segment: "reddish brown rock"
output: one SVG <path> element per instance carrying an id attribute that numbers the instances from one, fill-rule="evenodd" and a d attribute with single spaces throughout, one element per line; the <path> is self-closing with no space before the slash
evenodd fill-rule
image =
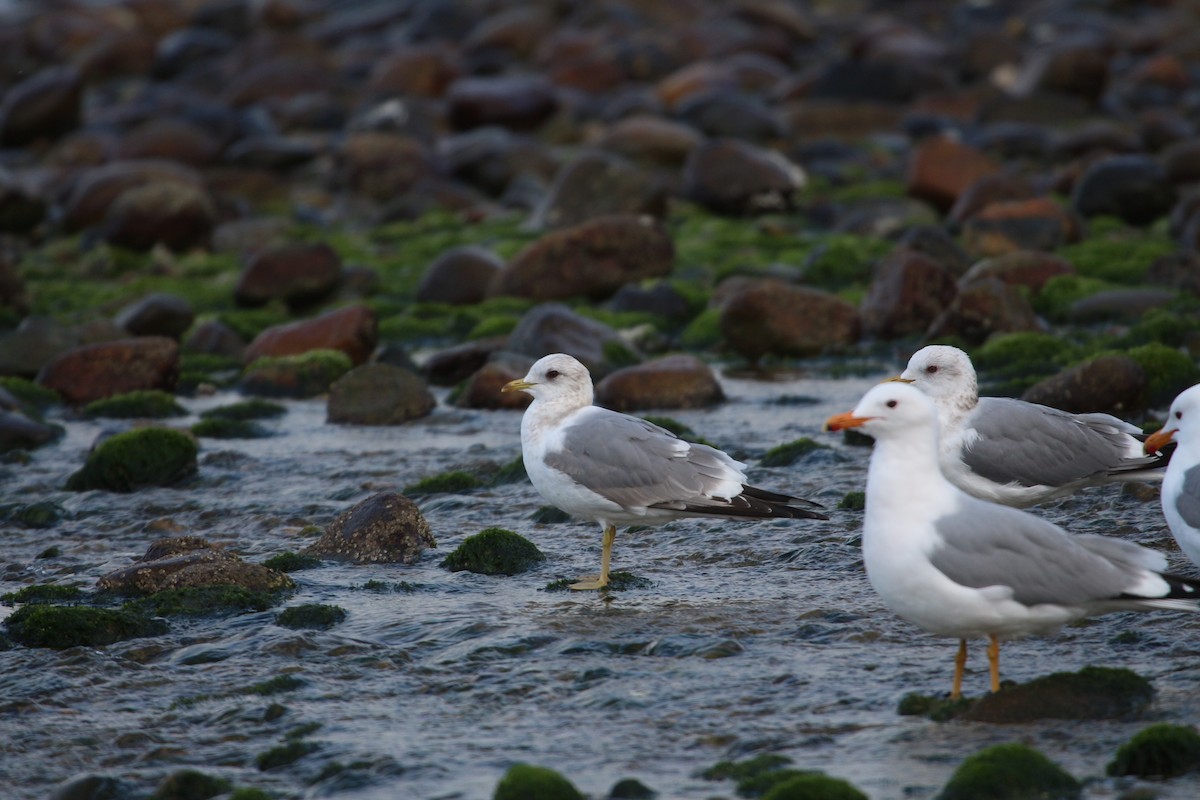
<path id="1" fill-rule="evenodd" d="M 416 299 L 421 302 L 431 302 L 455 305 L 468 305 L 478 303 L 486 298 L 490 284 L 503 267 L 503 261 L 491 251 L 477 246 L 458 246 L 441 253 L 427 268 L 416 290 Z"/>
<path id="2" fill-rule="evenodd" d="M 211 132 L 188 120 L 175 118 L 156 118 L 148 121 L 126 133 L 118 145 L 119 157 L 125 159 L 160 159 L 177 162 L 191 166 L 200 166 L 212 163 L 220 153 L 221 143 Z"/>
<path id="3" fill-rule="evenodd" d="M 339 350 L 347 354 L 355 365 L 365 363 L 373 352 L 378 340 L 377 318 L 373 310 L 366 306 L 356 305 L 339 309 L 311 319 L 271 327 L 259 334 L 246 349 L 243 362 L 248 364 L 264 356 L 281 356 L 296 355 L 319 349 Z"/>
<path id="4" fill-rule="evenodd" d="M 662 181 L 622 159 L 604 154 L 586 154 L 565 164 L 531 216 L 530 225 L 540 229 L 559 229 L 581 224 L 600 217 L 619 215 L 648 216 L 662 220 L 667 214 L 668 189 Z"/>
<path id="5" fill-rule="evenodd" d="M 78 127 L 81 119 L 83 86 L 79 71 L 69 67 L 50 67 L 8 87 L 0 107 L 0 145 L 9 147 L 26 145 L 40 139 L 55 139 Z"/>
<path id="6" fill-rule="evenodd" d="M 203 188 L 173 181 L 157 181 L 128 189 L 120 194 L 109 207 L 104 222 L 104 239 L 111 244 L 137 251 L 146 251 L 160 244 L 171 250 L 179 252 L 207 245 L 216 222 L 216 205 Z"/>
<path id="7" fill-rule="evenodd" d="M 532 402 L 532 397 L 523 392 L 501 392 L 502 387 L 509 382 L 525 376 L 535 360 L 531 357 L 511 352 L 496 352 L 477 370 L 470 376 L 454 401 L 455 406 L 470 408 L 505 409 L 522 410 Z"/>
<path id="8" fill-rule="evenodd" d="M 64 225 L 71 231 L 97 224 L 105 218 L 111 204 L 124 192 L 132 188 L 152 183 L 175 182 L 198 188 L 203 188 L 203 181 L 199 174 L 192 169 L 176 163 L 160 160 L 115 161 L 87 170 L 75 181 L 65 205 L 64 214 Z"/>
<path id="9" fill-rule="evenodd" d="M 950 221 L 961 224 L 992 204 L 1008 201 L 1028 200 L 1038 196 L 1038 190 L 1028 177 L 1003 173 L 983 175 L 959 194 L 947 216 Z"/>
<path id="10" fill-rule="evenodd" d="M 539 75 L 509 76 L 464 77 L 453 82 L 446 91 L 447 117 L 454 129 L 463 130 L 489 125 L 495 125 L 517 130 L 535 130 L 559 108 L 553 87 L 547 79 Z"/>
<path id="11" fill-rule="evenodd" d="M 107 574 L 98 581 L 98 589 L 125 595 L 147 595 L 169 589 L 223 585 L 235 585 L 251 591 L 276 591 L 292 588 L 295 584 L 286 574 L 263 565 L 243 561 L 237 556 L 198 537 L 186 536 L 156 540 L 143 556 L 132 564 Z"/>
<path id="12" fill-rule="evenodd" d="M 59 392 L 68 403 L 81 405 L 118 394 L 147 389 L 172 390 L 178 377 L 179 369 L 178 345 L 173 339 L 151 336 L 105 342 L 75 347 L 60 354 L 42 368 L 37 377 L 37 383 Z"/>
<path id="13" fill-rule="evenodd" d="M 1105 412 L 1124 417 L 1146 409 L 1149 391 L 1149 381 L 1142 367 L 1135 360 L 1123 355 L 1109 355 L 1096 357 L 1043 380 L 1026 390 L 1022 396 L 1023 400 L 1050 406 L 1074 413 Z"/>
<path id="14" fill-rule="evenodd" d="M 958 336 L 974 344 L 983 343 L 991 334 L 1042 330 L 1042 326 L 1024 294 L 1015 286 L 992 278 L 977 280 L 966 286 L 962 286 L 950 305 L 931 325 L 925 335 L 927 341 L 951 336 Z"/>
<path id="15" fill-rule="evenodd" d="M 1006 201 L 991 204 L 972 216 L 963 227 L 964 246 L 975 257 L 996 256 L 1021 250 L 1052 251 L 1080 239 L 1081 223 L 1073 213 L 1048 197 L 1038 197 L 1026 200 Z"/>
<path id="16" fill-rule="evenodd" d="M 656 93 L 665 108 L 672 110 L 688 98 L 720 90 L 735 90 L 740 88 L 732 72 L 725 66 L 713 61 L 695 61 L 683 67 L 662 79 L 656 87 Z"/>
<path id="17" fill-rule="evenodd" d="M 299 308 L 327 297 L 337 289 L 341 276 L 342 262 L 335 250 L 323 242 L 295 242 L 264 247 L 247 260 L 234 291 L 234 299 L 239 305 L 253 307 L 264 305 L 278 298 L 294 308 Z"/>
<path id="18" fill-rule="evenodd" d="M 372 71 L 368 84 L 370 88 L 382 95 L 394 96 L 440 97 L 449 85 L 461 75 L 462 70 L 453 51 L 442 42 L 410 45 L 388 55 L 377 63 Z"/>
<path id="19" fill-rule="evenodd" d="M 990 279 L 997 279 L 1007 284 L 1026 287 L 1034 294 L 1040 291 L 1047 281 L 1056 276 L 1076 274 L 1076 270 L 1072 264 L 1064 259 L 1048 253 L 1033 251 L 1015 251 L 1006 254 L 982 260 L 973 265 L 961 279 L 961 286 L 967 286 L 978 281 Z"/>
<path id="20" fill-rule="evenodd" d="M 871 283 L 860 308 L 864 334 L 875 337 L 894 338 L 925 331 L 936 317 L 946 309 L 957 293 L 957 275 L 929 256 L 908 249 L 900 249 L 892 252 L 876 265 Z"/>
<path id="21" fill-rule="evenodd" d="M 922 141 L 914 150 L 910 158 L 906 180 L 908 194 L 928 202 L 943 212 L 948 211 L 963 193 L 980 178 L 1000 171 L 1000 165 L 980 151 L 968 145 L 946 136 L 933 136 Z"/>
<path id="22" fill-rule="evenodd" d="M 1056 92 L 1080 96 L 1089 102 L 1098 100 L 1107 86 L 1114 52 L 1113 46 L 1097 37 L 1085 35 L 1064 38 L 1058 42 L 1032 50 L 1014 88 L 1017 95 L 1026 95 L 1036 92 Z"/>
<path id="23" fill-rule="evenodd" d="M 805 357 L 840 348 L 857 342 L 861 329 L 860 313 L 852 304 L 830 293 L 771 280 L 754 281 L 732 293 L 724 303 L 720 317 L 721 333 L 728 345 L 752 363 L 765 354 Z"/>
<path id="24" fill-rule="evenodd" d="M 718 139 L 704 143 L 691 152 L 684 168 L 682 191 L 685 197 L 718 213 L 740 215 L 750 215 L 791 209 L 806 181 L 804 171 L 777 152 L 732 139 Z"/>
<path id="25" fill-rule="evenodd" d="M 498 336 L 468 342 L 437 351 L 428 357 L 422 366 L 422 372 L 431 384 L 441 386 L 453 386 L 468 378 L 486 364 L 493 354 L 504 349 L 508 336 Z M 533 359 L 526 357 L 528 362 L 526 369 L 532 364 Z M 523 377 L 524 371 L 513 377 Z"/>
<path id="26" fill-rule="evenodd" d="M 599 146 L 632 159 L 672 167 L 681 167 L 688 157 L 704 140 L 704 136 L 692 127 L 674 120 L 648 115 L 638 115 L 617 121 L 599 140 Z"/>
<path id="27" fill-rule="evenodd" d="M 414 563 L 425 549 L 437 546 L 429 525 L 414 502 L 399 494 L 391 492 L 374 495 L 359 503 L 341 514 L 328 526 L 320 539 L 302 552 L 307 555 L 356 563 Z"/>
<path id="28" fill-rule="evenodd" d="M 347 136 L 338 155 L 339 177 L 342 184 L 377 202 L 386 202 L 411 189 L 420 181 L 434 175 L 431 162 L 424 146 L 416 139 L 391 133 L 361 132 Z"/>
<path id="29" fill-rule="evenodd" d="M 494 278 L 489 291 L 490 295 L 512 295 L 539 300 L 555 300 L 581 296 L 600 300 L 612 294 L 624 284 L 669 274 L 674 260 L 673 240 L 662 226 L 649 219 L 623 215 L 595 219 L 577 226 L 546 234 L 517 254 Z"/>
<path id="30" fill-rule="evenodd" d="M 643 409 L 682 409 L 708 407 L 724 401 L 725 395 L 712 369 L 704 362 L 692 355 L 672 355 L 641 364 L 616 370 L 601 380 L 595 387 L 596 404 L 622 412 Z"/>

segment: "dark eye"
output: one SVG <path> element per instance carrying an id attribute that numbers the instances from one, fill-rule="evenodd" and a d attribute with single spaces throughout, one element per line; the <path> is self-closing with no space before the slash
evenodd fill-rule
<path id="1" fill-rule="evenodd" d="M 889 408 L 894 408 L 898 405 L 898 401 L 894 400 L 891 400 L 887 401 L 886 406 Z"/>
<path id="2" fill-rule="evenodd" d="M 926 368 L 926 372 L 929 374 L 933 374 L 937 373 L 939 369 L 937 365 L 931 365 Z"/>
<path id="3" fill-rule="evenodd" d="M 1182 412 L 1180 411 L 1176 411 L 1174 415 L 1176 419 L 1181 419 L 1182 417 Z"/>
<path id="4" fill-rule="evenodd" d="M 560 375 L 560 371 L 553 369 L 546 372 L 546 379 L 552 380 L 556 378 Z"/>

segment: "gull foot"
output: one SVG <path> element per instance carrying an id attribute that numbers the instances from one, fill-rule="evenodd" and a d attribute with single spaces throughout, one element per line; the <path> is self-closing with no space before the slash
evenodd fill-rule
<path id="1" fill-rule="evenodd" d="M 604 577 L 596 575 L 581 576 L 578 582 L 569 585 L 568 588 L 575 590 L 595 590 L 600 589 L 608 585 L 608 580 Z"/>

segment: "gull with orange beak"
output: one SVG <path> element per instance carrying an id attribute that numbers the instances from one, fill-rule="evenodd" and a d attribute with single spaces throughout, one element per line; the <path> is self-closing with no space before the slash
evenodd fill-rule
<path id="1" fill-rule="evenodd" d="M 548 502 L 572 515 L 600 523 L 603 533 L 600 575 L 581 578 L 570 589 L 601 589 L 609 583 L 611 553 L 618 524 L 657 524 L 683 517 L 707 517 L 828 519 L 814 502 L 748 486 L 743 464 L 712 447 L 684 441 L 665 429 L 638 418 L 593 405 L 593 384 L 586 366 L 567 354 L 552 354 L 539 359 L 524 378 L 508 382 L 501 391 L 524 391 L 535 398 L 524 413 L 521 426 L 522 457 L 531 482 Z"/>
<path id="2" fill-rule="evenodd" d="M 1147 438 L 1145 448 L 1148 453 L 1158 453 L 1172 441 L 1176 442 L 1176 448 L 1167 469 L 1161 490 L 1161 506 L 1171 532 L 1183 553 L 1194 563 L 1200 564 L 1200 384 L 1181 392 L 1172 403 L 1166 422 L 1160 430 Z"/>
<path id="3" fill-rule="evenodd" d="M 1166 609 L 1200 611 L 1200 581 L 1164 574 L 1166 559 L 1162 554 L 1123 540 L 1094 535 L 1075 535 L 1028 512 L 972 497 L 948 481 L 938 466 L 938 414 L 932 400 L 915 387 L 901 382 L 885 382 L 868 391 L 853 411 L 828 418 L 825 428 L 834 431 L 857 427 L 876 439 L 868 470 L 862 546 L 867 576 L 892 612 L 934 634 L 959 639 L 951 698 L 960 697 L 969 638 L 987 637 L 992 691 L 999 691 L 999 642 L 1005 639 L 1049 633 L 1074 620 L 1111 611 Z"/>

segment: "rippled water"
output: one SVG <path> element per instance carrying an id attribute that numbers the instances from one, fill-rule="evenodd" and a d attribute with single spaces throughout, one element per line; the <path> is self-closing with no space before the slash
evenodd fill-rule
<path id="1" fill-rule="evenodd" d="M 1110 615 L 1045 638 L 1005 644 L 1002 677 L 1019 681 L 1094 664 L 1132 668 L 1152 680 L 1159 693 L 1152 711 L 1140 721 L 1006 726 L 933 722 L 898 716 L 895 703 L 908 691 L 947 691 L 955 646 L 894 619 L 873 594 L 862 571 L 857 537 L 862 513 L 835 509 L 844 492 L 863 489 L 868 452 L 818 430 L 827 415 L 848 409 L 877 377 L 836 380 L 801 376 L 782 383 L 723 378 L 730 401 L 715 410 L 671 413 L 717 445 L 753 461 L 772 445 L 807 435 L 835 446 L 785 468 L 751 470 L 755 483 L 819 500 L 831 508 L 831 521 L 732 522 L 689 520 L 618 537 L 613 566 L 650 579 L 651 588 L 608 594 L 543 592 L 546 583 L 597 569 L 600 533 L 591 523 L 535 524 L 528 518 L 543 503 L 527 482 L 420 501 L 440 545 L 412 567 L 334 565 L 293 573 L 300 587 L 287 602 L 341 605 L 349 617 L 329 632 L 295 631 L 273 625 L 275 610 L 216 620 L 171 620 L 171 634 L 94 649 L 12 651 L 0 654 L 0 780 L 13 798 L 43 798 L 57 782 L 82 773 L 111 773 L 144 793 L 169 773 L 188 765 L 287 797 L 486 798 L 514 760 L 553 766 L 592 797 L 603 797 L 617 780 L 634 776 L 669 799 L 733 796 L 732 784 L 704 782 L 696 773 L 719 760 L 772 751 L 853 782 L 875 799 L 933 797 L 963 758 L 988 744 L 1022 740 L 1042 750 L 1078 777 L 1099 776 L 1118 745 L 1151 721 L 1194 722 L 1200 719 L 1200 618 L 1178 613 Z M 99 576 L 129 562 L 160 536 L 192 534 L 227 543 L 251 561 L 305 546 L 315 526 L 373 493 L 401 488 L 424 476 L 483 460 L 504 464 L 519 454 L 519 413 L 464 411 L 443 405 L 429 418 L 403 427 L 359 428 L 325 425 L 323 401 L 288 402 L 288 416 L 265 423 L 278 433 L 266 440 L 202 441 L 200 478 L 185 487 L 122 495 L 58 491 L 104 424 L 72 421 L 62 442 L 35 452 L 32 465 L 2 467 L 3 501 L 53 498 L 70 516 L 50 531 L 2 528 L 4 564 L 0 593 L 34 582 L 77 583 L 90 590 Z M 1185 571 L 1156 506 L 1111 488 L 1095 489 L 1039 511 L 1082 532 L 1119 533 L 1172 551 L 1172 564 Z M 437 563 L 465 537 L 496 524 L 533 539 L 549 558 L 533 572 L 507 578 L 446 572 Z M 317 749 L 289 766 L 259 772 L 253 758 L 292 737 Z M 248 689 L 285 673 L 304 681 L 300 688 L 266 697 Z M 967 693 L 986 691 L 986 658 L 980 645 L 972 652 Z M 1195 786 L 1182 778 L 1161 788 L 1162 798 L 1194 798 Z M 367 581 L 416 584 L 412 592 L 364 590 Z M 186 401 L 193 412 L 238 399 L 227 395 Z M 1088 797 L 1117 796 L 1117 784 L 1096 779 Z M 1142 634 L 1135 644 L 1113 638 L 1132 629 Z M 50 544 L 62 548 L 56 558 L 35 558 Z"/>

